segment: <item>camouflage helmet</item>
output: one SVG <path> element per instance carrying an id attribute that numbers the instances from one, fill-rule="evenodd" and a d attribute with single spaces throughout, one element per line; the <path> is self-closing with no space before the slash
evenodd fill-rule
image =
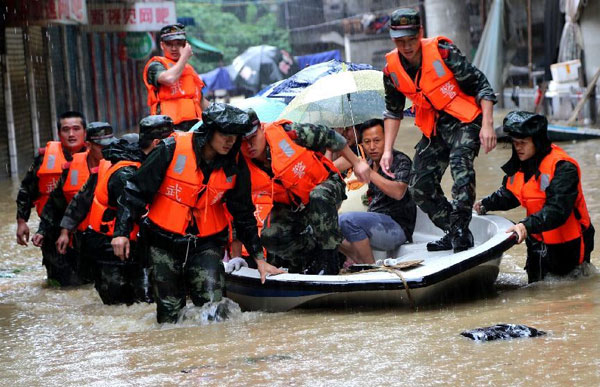
<path id="1" fill-rule="evenodd" d="M 203 125 L 206 130 L 211 131 L 215 130 L 228 135 L 245 135 L 254 129 L 253 121 L 247 112 L 239 108 L 223 103 L 213 103 L 208 108 L 203 111 L 202 115 Z"/>
<path id="2" fill-rule="evenodd" d="M 106 146 L 111 144 L 115 142 L 115 138 L 113 134 L 113 128 L 109 123 L 105 122 L 90 122 L 86 128 L 86 140 L 94 143 L 99 145 Z"/>
<path id="3" fill-rule="evenodd" d="M 257 113 L 251 108 L 247 109 L 247 111 L 250 118 L 252 125 L 252 129 L 247 133 L 243 136 L 246 138 L 250 137 L 256 133 L 258 129 L 261 125 L 260 119 L 258 117 Z"/>
<path id="4" fill-rule="evenodd" d="M 390 23 L 390 37 L 394 39 L 407 36 L 413 36 L 418 34 L 421 26 L 421 22 L 419 12 L 411 8 L 402 8 L 392 12 Z"/>
<path id="5" fill-rule="evenodd" d="M 503 121 L 503 129 L 509 136 L 517 138 L 536 137 L 547 137 L 547 128 L 548 122 L 546 118 L 542 115 L 524 111 L 512 111 L 506 115 Z"/>
<path id="6" fill-rule="evenodd" d="M 160 139 L 168 137 L 173 131 L 173 121 L 169 116 L 165 115 L 151 115 L 143 118 L 139 123 L 139 130 L 140 140 L 147 139 Z"/>
<path id="7" fill-rule="evenodd" d="M 183 24 L 178 23 L 176 24 L 168 25 L 163 27 L 160 31 L 160 40 L 163 41 L 182 40 L 186 40 L 186 36 L 185 27 Z"/>

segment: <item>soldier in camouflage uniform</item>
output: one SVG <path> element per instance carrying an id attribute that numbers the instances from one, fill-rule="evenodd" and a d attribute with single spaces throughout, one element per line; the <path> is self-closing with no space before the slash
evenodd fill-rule
<path id="1" fill-rule="evenodd" d="M 493 128 L 492 111 L 496 98 L 484 74 L 468 62 L 466 58 L 449 39 L 442 37 L 423 39 L 423 30 L 418 12 L 412 9 L 398 9 L 391 16 L 390 35 L 397 49 L 387 54 L 383 80 L 385 89 L 385 150 L 381 162 L 382 169 L 388 173 L 392 158 L 392 149 L 403 115 L 406 97 L 412 98 L 416 115 L 415 123 L 425 134 L 417 146 L 413 161 L 410 191 L 414 200 L 436 225 L 446 233 L 442 239 L 428 243 L 427 248 L 432 251 L 453 249 L 457 252 L 473 247 L 473 237 L 468 228 L 470 222 L 475 195 L 475 173 L 473 163 L 481 144 L 487 153 L 496 146 L 496 136 Z M 446 199 L 440 185 L 442 177 L 449 165 L 454 182 L 451 203 Z M 431 48 L 437 41 L 437 50 Z"/>
<path id="2" fill-rule="evenodd" d="M 345 198 L 345 184 L 338 171 L 332 163 L 328 163 L 323 161 L 316 161 L 322 163 L 329 172 L 329 176 L 310 190 L 308 203 L 293 200 L 289 203 L 278 202 L 275 196 L 271 212 L 265 221 L 261 236 L 261 240 L 269 255 L 274 254 L 286 261 L 290 268 L 310 274 L 338 274 L 339 266 L 337 249 L 343 239 L 338 223 L 337 208 Z M 249 158 L 251 163 L 271 177 L 273 184 L 282 185 L 283 175 L 274 176 L 271 156 L 273 144 L 269 144 L 265 132 L 281 127 L 294 143 L 322 155 L 327 150 L 338 152 L 354 166 L 357 176 L 368 182 L 369 168 L 365 160 L 359 160 L 347 145 L 344 137 L 328 127 L 319 125 L 292 123 L 288 121 L 279 121 L 259 128 L 247 135 L 243 147 L 244 154 Z M 293 188 L 284 187 L 288 196 L 294 197 Z M 303 179 L 312 179 L 308 173 L 298 178 Z M 252 172 L 253 185 L 258 175 Z"/>
<path id="3" fill-rule="evenodd" d="M 64 243 L 59 244 L 60 236 L 60 222 L 63 216 L 72 196 L 67 197 L 63 188 L 67 182 L 71 167 L 65 169 L 55 188 L 49 198 L 40 217 L 40 225 L 32 241 L 34 245 L 42 247 L 47 244 L 56 245 L 57 254 L 73 262 L 79 279 L 71 284 L 91 283 L 93 279 L 93 269 L 94 263 L 88 259 L 82 252 L 83 235 L 81 231 L 74 230 Z M 94 171 L 102 158 L 102 148 L 114 141 L 112 126 L 105 122 L 90 122 L 86 129 L 86 134 L 88 153 L 85 159 L 87 168 L 91 176 L 95 175 Z M 82 186 L 83 181 L 77 182 L 81 177 L 83 171 L 74 171 L 70 183 L 77 187 Z"/>
<path id="4" fill-rule="evenodd" d="M 124 163 L 115 165 L 121 161 L 142 163 L 150 152 L 160 143 L 161 139 L 168 137 L 173 131 L 173 122 L 167 115 L 148 116 L 141 120 L 139 125 L 140 131 L 139 140 L 131 143 L 124 138 L 103 149 L 104 159 L 112 163 L 110 171 L 116 168 L 105 182 L 105 188 L 98 189 L 98 174 L 93 174 L 68 206 L 60 224 L 62 231 L 58 244 L 66 244 L 69 233 L 74 231 L 80 223 L 84 221 L 94 206 L 99 206 L 95 210 L 102 213 L 102 225 L 98 226 L 90 219 L 90 228 L 85 232 L 83 244 L 83 254 L 95 263 L 94 283 L 96 289 L 104 304 L 110 305 L 119 304 L 131 304 L 135 302 L 152 302 L 148 292 L 148 282 L 143 263 L 145 250 L 139 248 L 144 242 L 140 240 L 131 243 L 130 259 L 122 261 L 115 256 L 111 245 L 112 235 L 109 225 L 116 215 L 117 200 L 123 191 L 125 184 L 137 171 L 137 165 Z M 100 192 L 108 192 L 108 206 L 103 210 L 104 202 L 96 197 L 101 196 Z"/>
<path id="5" fill-rule="evenodd" d="M 180 134 L 166 139 L 150 154 L 137 172 L 126 184 L 123 194 L 119 197 L 116 224 L 112 244 L 116 256 L 125 259 L 129 254 L 129 235 L 133 226 L 146 212 L 146 205 L 150 203 L 148 214 L 143 223 L 142 228 L 149 247 L 150 272 L 154 298 L 157 304 L 157 319 L 159 323 L 177 323 L 180 312 L 185 305 L 187 291 L 196 307 L 206 303 L 219 301 L 223 298 L 224 278 L 223 257 L 228 235 L 227 225 L 221 227 L 225 218 L 223 205 L 232 216 L 237 235 L 247 248 L 251 257 L 255 259 L 263 282 L 267 274 L 273 274 L 281 272 L 265 262 L 257 230 L 250 190 L 250 178 L 248 168 L 243 157 L 237 157 L 241 141 L 240 136 L 251 130 L 252 124 L 247 114 L 243 111 L 228 105 L 214 103 L 204 111 L 201 131 Z M 201 183 L 189 183 L 190 171 L 202 178 Z M 181 176 L 181 185 L 171 184 L 176 176 Z M 181 216 L 175 215 L 174 211 L 186 211 Z M 219 181 L 225 188 L 215 185 L 214 181 Z M 187 188 L 184 192 L 179 190 L 184 184 Z"/>
<path id="6" fill-rule="evenodd" d="M 43 164 L 45 150 L 41 150 L 39 155 L 35 157 L 34 161 L 23 179 L 16 199 L 17 207 L 17 230 L 16 235 L 18 244 L 26 246 L 29 239 L 29 228 L 27 224 L 31 213 L 31 209 L 43 195 L 40 189 L 40 180 L 38 172 Z M 45 238 L 52 242 L 41 245 L 43 259 L 42 263 L 46 268 L 49 283 L 61 286 L 78 285 L 83 282 L 77 272 L 75 257 L 61 255 L 56 252 L 54 242 L 58 236 L 59 228 L 49 228 Z M 85 136 L 86 124 L 84 116 L 80 112 L 68 111 L 60 115 L 57 124 L 58 134 L 62 152 L 66 161 L 71 161 L 72 154 L 85 151 Z M 49 187 L 46 196 L 52 191 L 53 187 Z M 41 207 L 38 213 L 41 217 Z"/>

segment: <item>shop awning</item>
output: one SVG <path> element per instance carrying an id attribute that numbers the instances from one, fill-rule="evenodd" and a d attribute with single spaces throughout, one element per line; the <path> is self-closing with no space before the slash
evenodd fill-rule
<path id="1" fill-rule="evenodd" d="M 218 61 L 223 58 L 223 54 L 220 50 L 213 46 L 198 39 L 188 35 L 187 38 L 188 41 L 192 46 L 195 50 L 194 55 L 205 61 Z"/>

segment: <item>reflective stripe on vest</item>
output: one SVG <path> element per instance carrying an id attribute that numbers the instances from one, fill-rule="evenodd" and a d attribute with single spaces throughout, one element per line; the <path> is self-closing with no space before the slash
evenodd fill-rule
<path id="1" fill-rule="evenodd" d="M 38 215 L 41 215 L 43 208 L 48 200 L 50 194 L 54 189 L 60 178 L 63 171 L 63 168 L 67 161 L 64 155 L 62 148 L 61 143 L 57 141 L 50 141 L 45 147 L 43 160 L 38 171 L 37 170 L 39 196 L 34 202 Z"/>
<path id="2" fill-rule="evenodd" d="M 273 185 L 280 183 L 287 191 L 287 197 L 283 203 L 287 204 L 291 203 L 298 204 L 298 200 L 305 205 L 309 202 L 309 195 L 313 188 L 328 178 L 331 172 L 337 172 L 337 168 L 327 159 L 320 154 L 298 145 L 292 140 L 284 130 L 283 125 L 291 121 L 281 120 L 265 125 L 265 136 L 271 152 L 271 166 L 273 173 Z M 274 199 L 278 202 L 284 199 L 277 195 Z"/>
<path id="3" fill-rule="evenodd" d="M 115 172 L 124 167 L 131 166 L 139 167 L 142 163 L 126 160 L 122 160 L 113 165 L 110 161 L 102 159 L 98 169 L 98 178 L 93 200 L 89 213 L 89 226 L 96 232 L 109 236 L 113 236 L 116 218 L 117 207 L 110 206 L 109 202 L 108 183 L 111 177 Z M 139 228 L 137 222 L 128 238 L 133 241 L 137 239 Z"/>
<path id="4" fill-rule="evenodd" d="M 481 114 L 481 109 L 477 103 L 475 97 L 465 94 L 460 88 L 452 72 L 445 64 L 439 52 L 438 44 L 440 40 L 452 43 L 450 39 L 441 36 L 421 40 L 421 52 L 422 56 L 421 75 L 417 86 L 407 73 L 401 63 L 398 50 L 392 50 L 386 54 L 387 69 L 390 73 L 390 77 L 396 88 L 413 102 L 413 108 L 415 112 L 415 123 L 421 130 L 425 136 L 430 137 L 435 134 L 435 130 L 437 118 L 437 112 L 442 110 L 465 123 L 471 122 Z"/>
<path id="5" fill-rule="evenodd" d="M 159 105 L 160 105 L 160 114 L 169 115 L 175 124 L 185 121 L 192 120 L 200 120 L 202 113 L 201 103 L 202 95 L 202 89 L 205 85 L 191 65 L 186 64 L 180 77 L 175 83 L 169 86 L 161 85 L 158 88 L 148 82 L 147 78 L 148 68 L 152 62 L 160 62 L 167 69 L 171 68 L 176 62 L 165 57 L 155 56 L 148 61 L 144 69 L 143 78 L 148 94 L 147 102 L 150 109 L 150 114 L 157 114 Z"/>
<path id="6" fill-rule="evenodd" d="M 225 193 L 235 187 L 236 175 L 227 177 L 222 168 L 212 171 L 206 184 L 203 183 L 204 176 L 201 170 L 197 167 L 196 156 L 193 149 L 193 133 L 185 132 L 177 135 L 174 155 L 159 189 L 153 199 L 149 209 L 148 216 L 150 220 L 163 229 L 181 235 L 186 235 L 190 222 L 195 221 L 199 232 L 197 236 L 203 237 L 215 234 L 225 229 L 229 223 L 227 219 L 225 205 L 222 200 Z"/>
<path id="7" fill-rule="evenodd" d="M 73 154 L 73 160 L 69 163 L 68 174 L 63 185 L 63 193 L 68 203 L 70 203 L 73 198 L 88 179 L 90 175 L 90 172 L 87 161 L 88 151 Z"/>
<path id="8" fill-rule="evenodd" d="M 582 191 L 581 184 L 581 172 L 578 163 L 563 150 L 556 145 L 552 145 L 552 150 L 542 161 L 539 168 L 540 174 L 537 179 L 534 174 L 527 182 L 524 182 L 524 176 L 523 172 L 518 172 L 514 175 L 508 178 L 506 188 L 513 193 L 520 203 L 526 210 L 528 216 L 539 212 L 545 204 L 546 200 L 546 189 L 554 177 L 556 165 L 559 161 L 568 161 L 575 165 L 577 168 L 580 179 L 578 186 L 578 193 L 573 210 L 564 224 L 555 229 L 537 234 L 533 234 L 532 237 L 547 244 L 558 244 L 567 242 L 582 237 L 582 231 L 586 229 L 590 226 L 590 218 Z M 581 255 L 583 258 L 583 249 Z"/>

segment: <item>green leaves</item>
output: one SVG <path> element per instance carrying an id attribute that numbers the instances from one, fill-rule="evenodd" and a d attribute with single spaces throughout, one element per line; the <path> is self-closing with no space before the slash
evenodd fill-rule
<path id="1" fill-rule="evenodd" d="M 218 48 L 223 54 L 223 65 L 228 65 L 235 57 L 243 52 L 247 47 L 264 44 L 271 45 L 290 51 L 289 33 L 278 25 L 277 14 L 272 12 L 271 5 L 258 5 L 250 4 L 246 6 L 245 10 L 241 10 L 237 7 L 223 7 L 211 4 L 183 1 L 176 1 L 177 15 L 181 17 L 193 17 L 196 25 L 186 27 L 187 34 Z M 200 55 L 191 58 L 191 65 L 200 73 L 208 72 L 221 64 L 217 61 L 204 60 Z"/>

